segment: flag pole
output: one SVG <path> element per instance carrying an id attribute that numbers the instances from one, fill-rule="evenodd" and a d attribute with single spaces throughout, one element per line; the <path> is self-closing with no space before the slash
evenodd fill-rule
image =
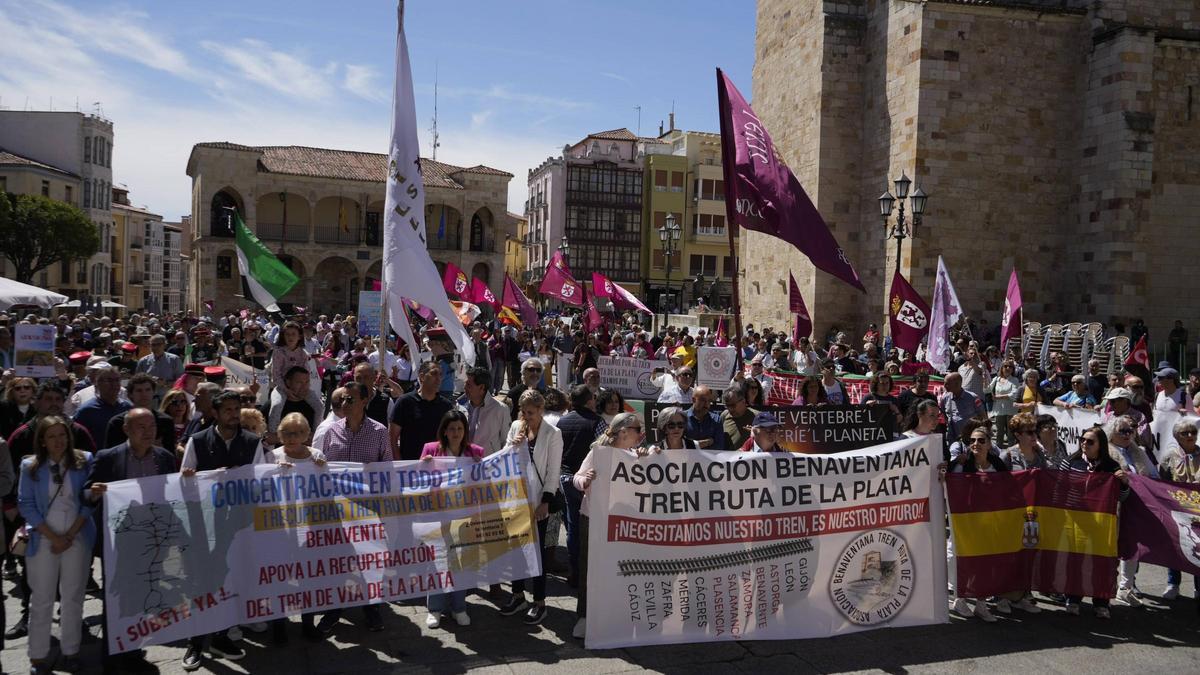
<path id="1" fill-rule="evenodd" d="M 737 208 L 733 200 L 725 199 L 727 232 L 732 266 L 731 289 L 731 305 L 734 332 L 740 342 L 743 335 L 740 312 L 739 287 L 738 279 L 740 267 L 735 244 L 734 229 L 737 225 Z M 725 141 L 732 138 L 733 130 L 728 128 L 725 114 L 719 114 L 722 143 L 722 166 L 725 185 L 732 186 L 736 177 L 731 169 L 737 157 L 727 156 L 735 147 L 735 143 Z M 719 112 L 728 109 L 728 99 L 721 81 L 722 73 L 719 67 L 716 72 Z M 736 350 L 736 367 L 742 367 L 742 351 L 739 346 Z M 731 193 L 727 186 L 726 195 Z"/>

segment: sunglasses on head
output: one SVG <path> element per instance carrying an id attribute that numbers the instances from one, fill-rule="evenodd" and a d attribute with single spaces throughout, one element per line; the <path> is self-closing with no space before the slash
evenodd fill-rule
<path id="1" fill-rule="evenodd" d="M 63 482 L 63 477 L 60 466 L 56 464 L 51 464 L 50 468 L 51 472 L 52 478 L 55 484 L 61 485 Z"/>

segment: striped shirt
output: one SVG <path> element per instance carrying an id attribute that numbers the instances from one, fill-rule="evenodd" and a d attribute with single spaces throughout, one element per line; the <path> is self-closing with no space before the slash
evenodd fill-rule
<path id="1" fill-rule="evenodd" d="M 387 461 L 394 461 L 387 427 L 365 416 L 357 433 L 348 427 L 348 418 L 340 419 L 330 425 L 321 442 L 321 448 L 328 462 L 346 462 L 369 463 Z"/>

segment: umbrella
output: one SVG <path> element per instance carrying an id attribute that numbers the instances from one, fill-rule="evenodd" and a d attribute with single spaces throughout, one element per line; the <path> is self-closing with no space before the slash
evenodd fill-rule
<path id="1" fill-rule="evenodd" d="M 80 300 L 77 299 L 55 305 L 55 308 L 80 308 L 81 304 Z"/>
<path id="2" fill-rule="evenodd" d="M 27 284 L 21 283 L 11 279 L 0 278 L 0 310 L 5 310 L 15 305 L 31 305 L 43 308 L 49 308 L 67 300 L 67 296 Z"/>
<path id="3" fill-rule="evenodd" d="M 105 300 L 101 302 L 101 308 L 126 308 L 126 306 L 122 304 L 112 301 Z"/>

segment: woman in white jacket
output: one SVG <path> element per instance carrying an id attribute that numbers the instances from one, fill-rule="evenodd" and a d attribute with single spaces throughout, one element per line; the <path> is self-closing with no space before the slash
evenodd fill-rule
<path id="1" fill-rule="evenodd" d="M 542 394 L 533 388 L 522 393 L 518 401 L 520 417 L 511 425 L 505 447 L 523 446 L 528 448 L 530 459 L 528 466 L 529 488 L 537 503 L 535 514 L 537 524 L 539 552 L 542 562 L 542 573 L 533 579 L 533 605 L 526 600 L 524 579 L 512 582 L 512 599 L 499 610 L 506 617 L 526 610 L 525 623 L 531 625 L 540 624 L 545 617 L 545 571 L 546 527 L 551 505 L 559 488 L 558 477 L 561 471 L 563 443 L 561 433 L 555 426 L 543 422 L 545 400 Z"/>

